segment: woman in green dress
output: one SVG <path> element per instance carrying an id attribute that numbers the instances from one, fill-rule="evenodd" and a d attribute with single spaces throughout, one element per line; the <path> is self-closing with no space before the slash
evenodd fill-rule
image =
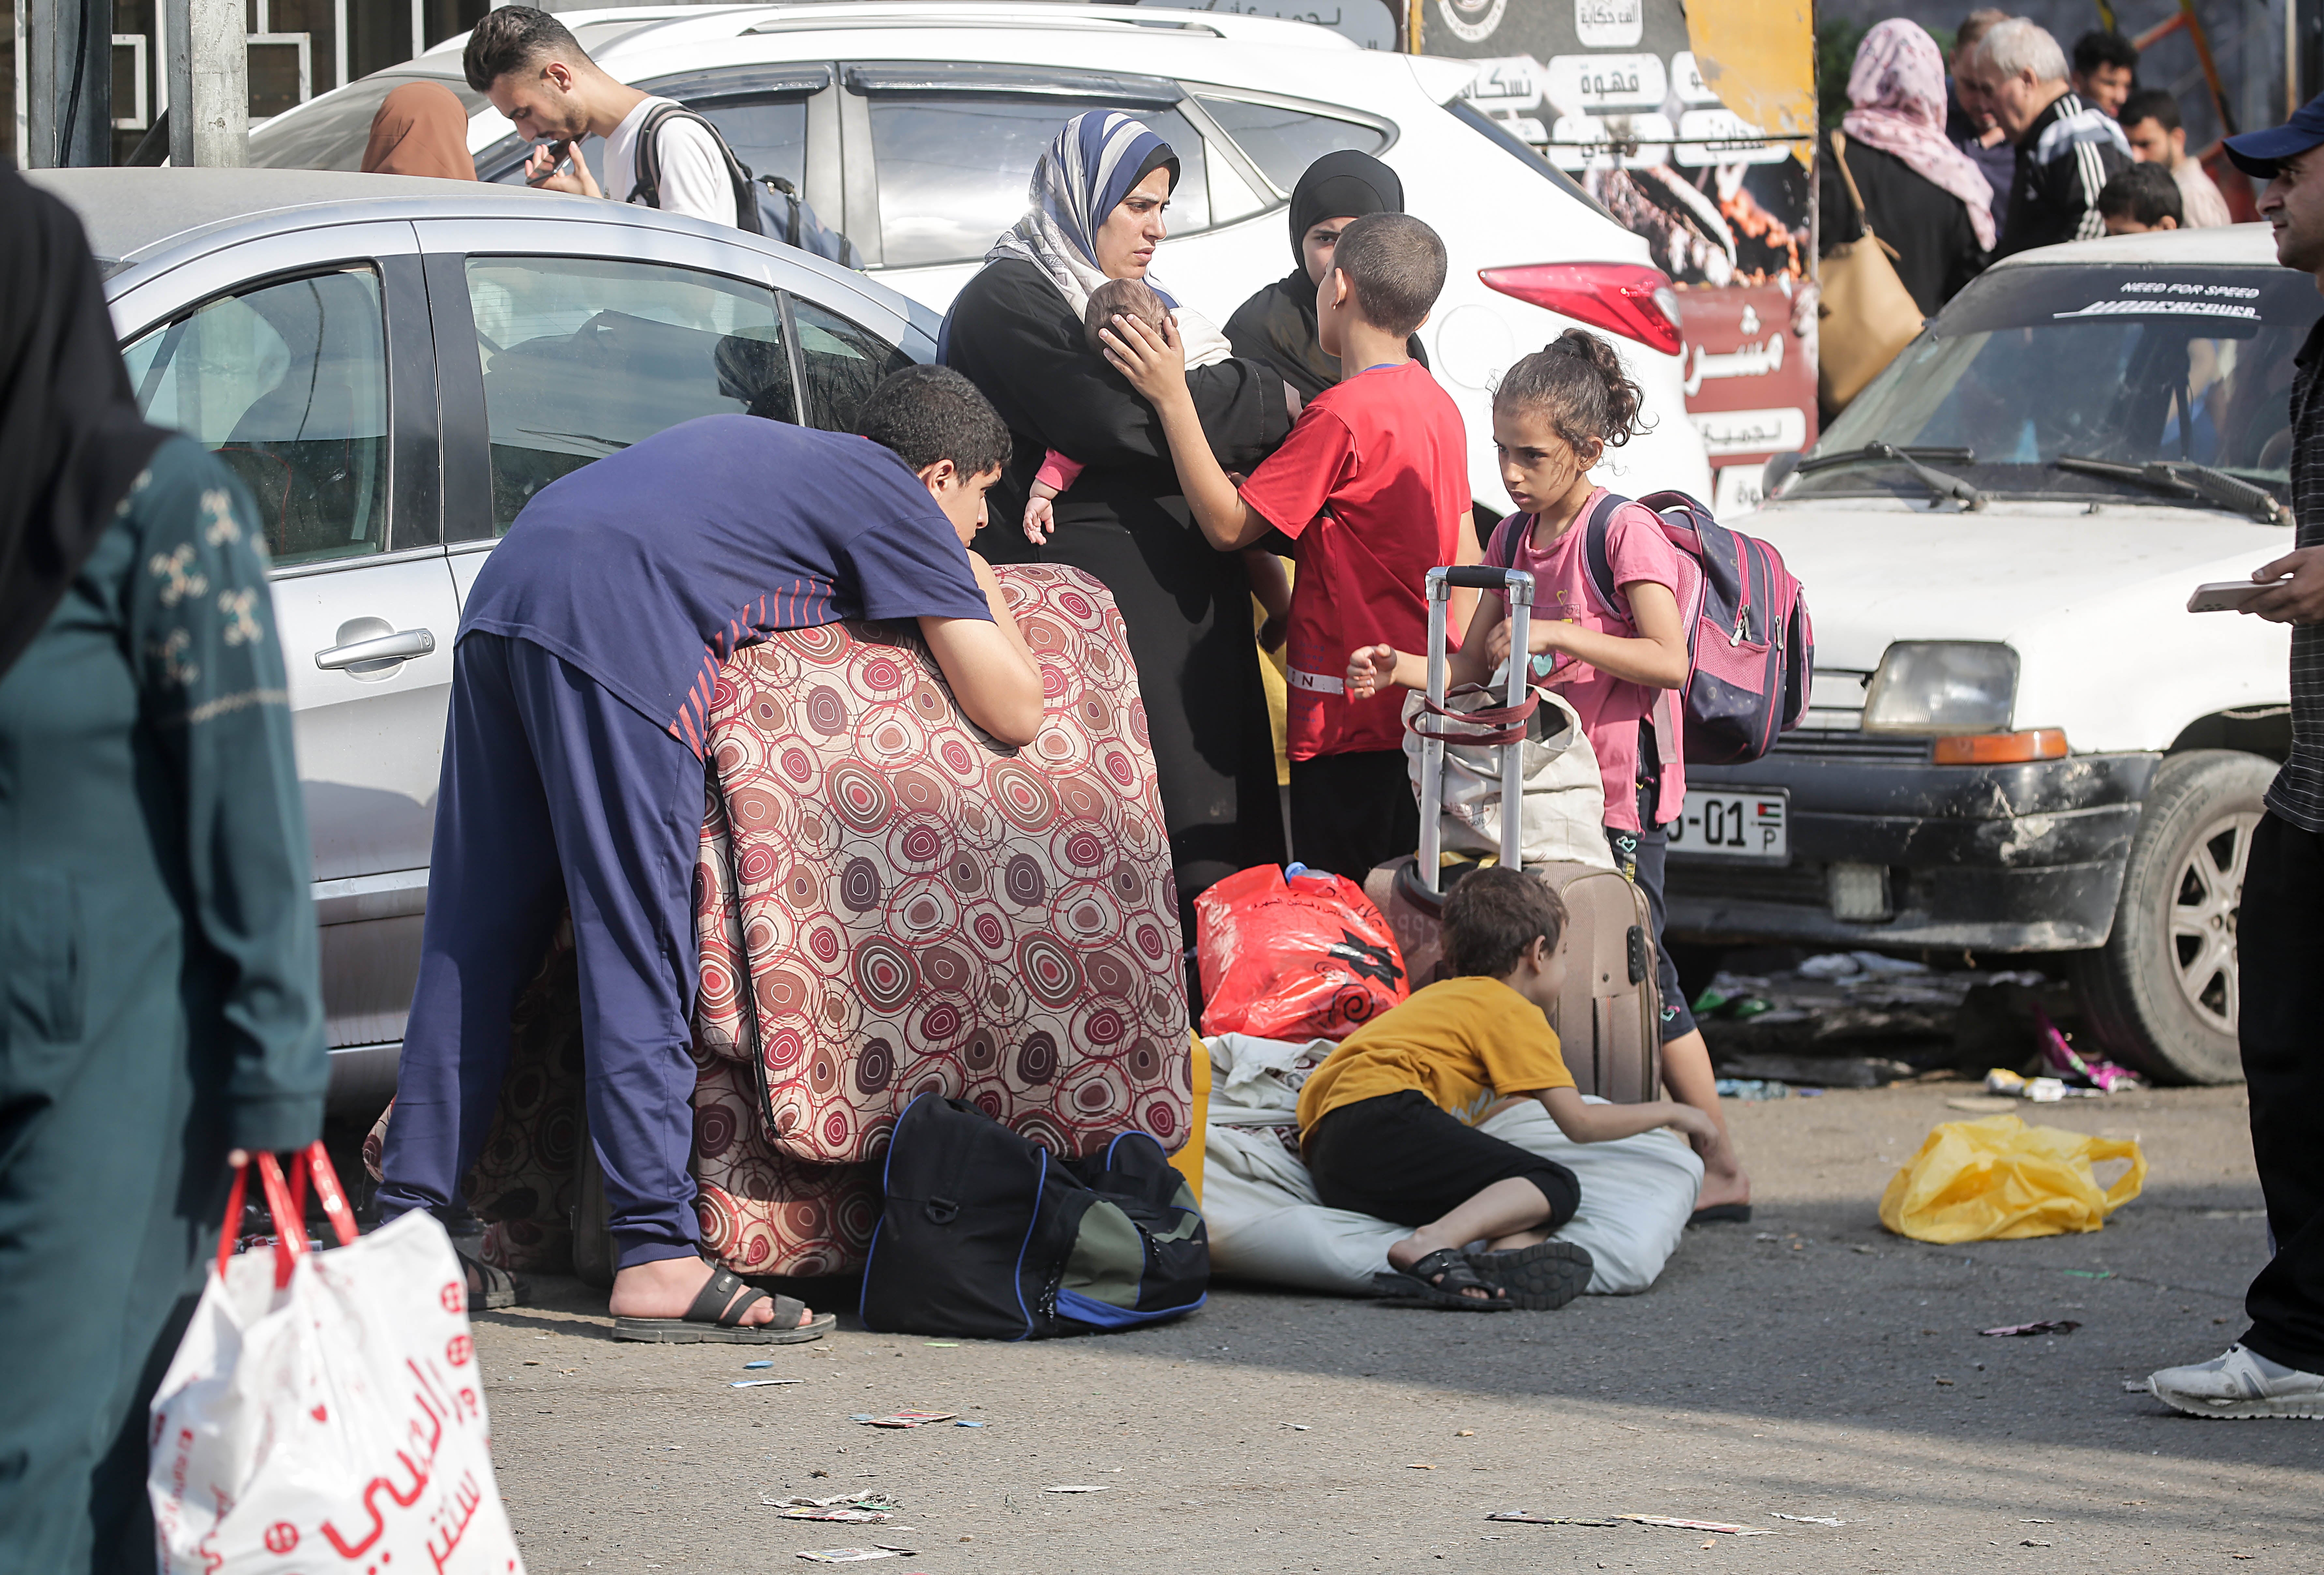
<path id="1" fill-rule="evenodd" d="M 137 411 L 84 234 L 67 207 L 12 173 L 0 172 L 0 1341 L 7 1376 L 0 1404 L 0 1573 L 151 1570 L 156 1554 L 144 1488 L 147 1405 L 199 1292 L 225 1202 L 230 1149 L 286 1150 L 319 1136 L 327 1073 L 305 830 L 285 688 L 254 509 L 238 481 L 198 443 L 147 426 Z"/>

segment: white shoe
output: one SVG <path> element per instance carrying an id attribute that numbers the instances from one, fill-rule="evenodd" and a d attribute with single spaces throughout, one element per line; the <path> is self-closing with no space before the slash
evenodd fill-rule
<path id="1" fill-rule="evenodd" d="M 2229 1419 L 2269 1418 L 2324 1418 L 2324 1376 L 2287 1368 L 2236 1344 L 2218 1359 L 2200 1364 L 2163 1369 L 2151 1375 L 2147 1386 L 2154 1396 L 2187 1414 Z"/>

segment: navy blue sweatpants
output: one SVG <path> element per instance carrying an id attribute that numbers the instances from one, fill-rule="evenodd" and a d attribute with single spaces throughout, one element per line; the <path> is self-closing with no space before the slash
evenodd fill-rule
<path id="1" fill-rule="evenodd" d="M 382 1218 L 417 1208 L 447 1211 L 486 1139 L 510 1057 L 512 1007 L 542 962 L 561 904 L 569 902 L 577 955 L 589 1134 L 602 1165 L 617 1267 L 696 1253 L 699 1237 L 690 1166 L 696 1068 L 687 1050 L 698 964 L 690 892 L 705 802 L 705 765 L 687 746 L 555 653 L 525 640 L 472 631 L 458 641 L 435 829 L 421 962 L 401 1060 L 397 1100 L 383 1156 Z"/>

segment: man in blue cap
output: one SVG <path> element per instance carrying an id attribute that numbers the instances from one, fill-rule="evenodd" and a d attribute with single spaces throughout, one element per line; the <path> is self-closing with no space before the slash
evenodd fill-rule
<path id="1" fill-rule="evenodd" d="M 2248 1088 L 2255 1155 L 2276 1252 L 2246 1293 L 2251 1329 L 2219 1359 L 2152 1374 L 2151 1392 L 2183 1413 L 2215 1417 L 2324 1417 L 2324 1151 L 2317 1115 L 2324 1107 L 2324 321 L 2299 351 L 2291 397 L 2291 482 L 2297 531 L 2295 549 L 2254 572 L 2269 589 L 2243 604 L 2241 612 L 2292 626 L 2290 754 L 2265 797 L 2266 811 L 2252 837 L 2236 926 L 2240 970 L 2239 1039 Z M 2228 139 L 2225 147 L 2237 168 L 2267 183 L 2258 203 L 2282 265 L 2314 275 L 2324 290 L 2324 96 L 2318 97 L 2283 125 Z"/>

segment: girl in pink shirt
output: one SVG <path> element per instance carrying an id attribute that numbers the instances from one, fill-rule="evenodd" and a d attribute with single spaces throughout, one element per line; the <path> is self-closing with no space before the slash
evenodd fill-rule
<path id="1" fill-rule="evenodd" d="M 1672 1095 L 1710 1115 L 1719 1134 L 1695 1142 L 1707 1169 L 1696 1211 L 1698 1220 L 1748 1220 L 1749 1186 L 1725 1129 L 1706 1044 L 1694 1024 L 1663 938 L 1665 826 L 1683 805 L 1683 761 L 1657 759 L 1651 720 L 1688 677 L 1688 652 L 1677 600 L 1686 566 L 1649 510 L 1624 502 L 1611 514 L 1606 540 L 1619 605 L 1601 607 L 1588 583 L 1582 524 L 1605 494 L 1588 474 L 1609 447 L 1621 446 L 1638 428 L 1642 396 L 1607 340 L 1572 328 L 1510 368 L 1495 391 L 1493 426 L 1503 480 L 1517 510 L 1496 532 L 1484 559 L 1529 571 L 1536 581 L 1529 643 L 1536 677 L 1572 703 L 1600 760 L 1605 790 L 1606 828 L 1617 867 L 1646 890 L 1660 954 L 1664 1081 Z M 1481 596 L 1461 648 L 1451 659 L 1448 684 L 1488 683 L 1508 655 L 1510 633 L 1504 597 Z M 1425 688 L 1425 656 L 1378 644 L 1351 652 L 1346 677 L 1350 697 L 1367 696 L 1391 685 Z M 1667 710 L 1668 737 L 1681 736 Z"/>

